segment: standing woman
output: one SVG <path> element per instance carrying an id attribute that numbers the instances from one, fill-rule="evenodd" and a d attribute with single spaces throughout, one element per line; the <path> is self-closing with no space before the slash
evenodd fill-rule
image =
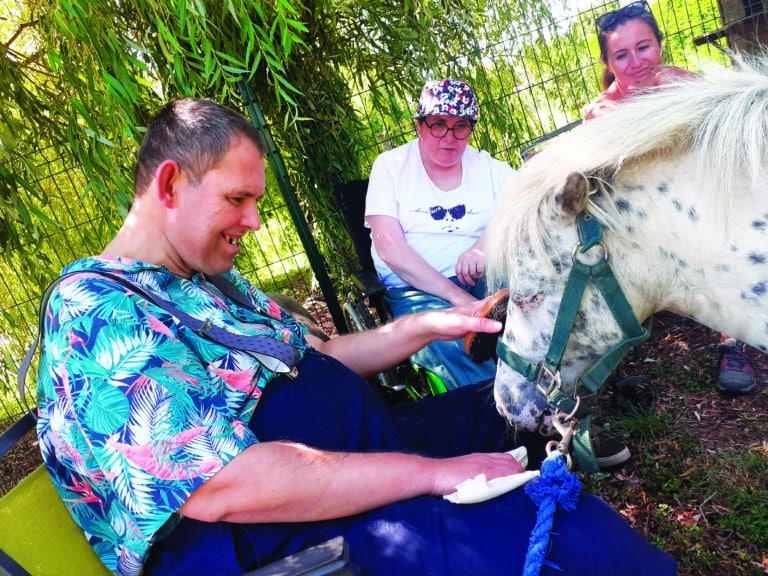
<path id="1" fill-rule="evenodd" d="M 605 67 L 603 74 L 603 92 L 588 105 L 585 114 L 586 121 L 614 110 L 622 100 L 642 90 L 659 86 L 676 80 L 697 78 L 694 73 L 677 67 L 661 64 L 661 44 L 663 36 L 647 2 L 643 0 L 639 0 L 614 11 L 606 13 L 596 19 L 600 57 Z"/>
<path id="2" fill-rule="evenodd" d="M 585 120 L 589 120 L 612 112 L 626 98 L 643 91 L 676 81 L 696 78 L 695 73 L 673 66 L 663 65 L 661 61 L 662 34 L 647 2 L 640 0 L 598 17 L 596 22 L 601 61 L 604 65 L 603 80 L 604 90 L 586 107 Z M 717 388 L 720 392 L 734 394 L 745 394 L 752 391 L 756 386 L 755 372 L 744 344 L 721 333 L 719 348 L 719 374 Z"/>

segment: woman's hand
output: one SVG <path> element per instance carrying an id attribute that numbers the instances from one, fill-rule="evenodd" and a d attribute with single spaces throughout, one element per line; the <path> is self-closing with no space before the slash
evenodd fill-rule
<path id="1" fill-rule="evenodd" d="M 485 268 L 485 253 L 482 247 L 475 245 L 461 254 L 458 259 L 455 268 L 457 279 L 464 285 L 474 286 L 479 278 L 483 275 Z"/>

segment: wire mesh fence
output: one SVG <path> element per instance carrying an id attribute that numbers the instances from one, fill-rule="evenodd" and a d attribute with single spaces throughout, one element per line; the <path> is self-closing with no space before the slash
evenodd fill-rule
<path id="1" fill-rule="evenodd" d="M 477 30 L 476 40 L 464 53 L 447 59 L 440 75 L 464 78 L 473 84 L 480 100 L 480 122 L 469 143 L 519 167 L 521 151 L 542 135 L 580 119 L 584 107 L 599 90 L 600 66 L 594 30 L 594 17 L 619 6 L 615 1 L 583 8 L 555 1 L 548 22 L 537 27 L 508 29 L 500 25 L 502 11 L 515 9 L 515 0 L 497 1 Z M 18 366 L 37 329 L 37 309 L 41 290 L 69 261 L 100 252 L 122 216 L 110 207 L 99 206 L 86 192 L 87 183 L 78 167 L 70 165 L 65 151 L 41 150 L 35 176 L 29 180 L 42 199 L 39 204 L 42 216 L 51 222 L 47 236 L 24 239 L 37 256 L 39 265 L 29 270 L 15 254 L 8 254 L 0 266 L 0 421 L 12 421 L 21 411 L 14 386 Z M 259 205 L 264 227 L 244 244 L 245 249 L 236 264 L 240 271 L 265 291 L 288 294 L 314 313 L 329 334 L 336 329 L 324 309 L 306 253 L 299 241 L 295 225 L 286 217 L 285 200 L 273 192 Z M 723 23 L 716 0 L 662 0 L 652 5 L 665 34 L 666 58 L 668 63 L 695 70 L 703 61 L 725 59 L 718 47 L 725 47 Z M 386 101 L 372 98 L 365 77 L 349 77 L 353 105 L 364 126 L 366 146 L 349 152 L 359 156 L 368 168 L 379 153 L 415 137 L 411 119 L 417 94 L 390 93 Z M 352 269 L 356 267 L 352 251 L 323 255 L 329 266 Z M 342 299 L 347 288 L 339 278 L 336 290 Z M 273 177 L 268 175 L 268 190 L 278 190 Z M 311 220 L 310 229 L 325 224 Z M 296 190 L 301 199 L 307 190 Z M 311 219 L 310 209 L 302 207 Z"/>

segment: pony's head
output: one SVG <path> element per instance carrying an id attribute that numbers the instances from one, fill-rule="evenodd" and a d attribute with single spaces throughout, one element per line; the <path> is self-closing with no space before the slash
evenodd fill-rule
<path id="1" fill-rule="evenodd" d="M 736 71 L 713 68 L 705 78 L 680 82 L 633 98 L 612 114 L 592 120 L 559 137 L 527 163 L 502 196 L 500 206 L 486 232 L 489 284 L 509 287 L 510 301 L 502 343 L 516 354 L 534 363 L 546 359 L 563 293 L 575 257 L 588 266 L 606 257 L 638 321 L 642 322 L 655 311 L 665 309 L 695 317 L 709 326 L 728 331 L 735 323 L 737 337 L 753 341 L 768 338 L 768 323 L 765 318 L 768 301 L 758 293 L 768 287 L 768 114 L 768 58 Z M 583 373 L 625 336 L 601 293 L 592 286 L 587 286 L 571 331 L 559 374 L 565 393 L 576 391 Z M 497 406 L 513 423 L 534 430 L 549 404 L 523 375 L 500 360 L 495 383 Z M 603 224 L 603 243 L 583 252 L 575 249 L 580 243 L 575 219 L 581 212 Z M 729 302 L 739 305 L 738 312 L 726 307 Z"/>

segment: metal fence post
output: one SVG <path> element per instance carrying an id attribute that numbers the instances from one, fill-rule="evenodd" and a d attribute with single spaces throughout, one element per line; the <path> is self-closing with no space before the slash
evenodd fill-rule
<path id="1" fill-rule="evenodd" d="M 249 84 L 244 80 L 239 80 L 238 86 L 243 102 L 247 109 L 253 124 L 261 134 L 264 140 L 266 148 L 266 158 L 274 174 L 300 239 L 318 283 L 338 333 L 347 333 L 347 329 L 343 313 L 326 268 L 324 259 L 320 253 L 310 231 L 289 178 L 283 159 L 273 140 L 265 119 Z"/>

